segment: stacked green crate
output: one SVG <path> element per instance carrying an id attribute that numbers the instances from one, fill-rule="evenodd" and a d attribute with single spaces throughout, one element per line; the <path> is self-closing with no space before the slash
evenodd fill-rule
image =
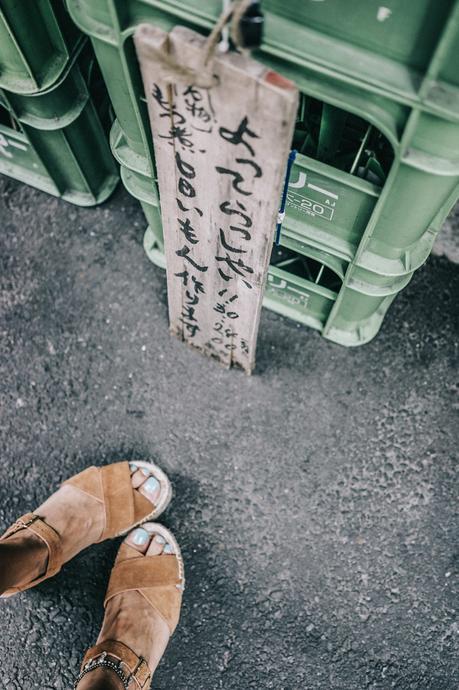
<path id="1" fill-rule="evenodd" d="M 0 87 L 14 93 L 33 94 L 51 87 L 59 78 L 67 67 L 74 49 L 84 39 L 71 20 L 62 0 L 2 0 L 0 7 Z"/>
<path id="2" fill-rule="evenodd" d="M 111 123 L 108 96 L 88 39 L 77 30 L 69 16 L 62 0 L 24 0 L 20 3 L 6 0 L 0 9 L 0 172 L 79 205 L 93 205 L 106 199 L 117 184 L 118 173 L 113 161 L 108 143 L 108 131 Z"/>
<path id="3" fill-rule="evenodd" d="M 265 1 L 266 27 L 264 42 L 255 57 L 295 81 L 303 94 L 294 143 L 299 152 L 291 177 L 281 245 L 293 253 L 283 262 L 274 256 L 266 293 L 266 305 L 320 330 L 324 336 L 346 345 L 363 344 L 376 334 L 391 301 L 429 254 L 435 235 L 458 194 L 459 164 L 456 144 L 459 134 L 459 71 L 453 66 L 459 43 L 459 2 L 450 0 L 419 0 L 408 8 L 397 0 L 389 0 L 383 7 L 373 0 L 353 0 L 344 4 L 334 0 L 324 3 Z M 154 187 L 154 166 L 146 105 L 131 35 L 138 24 L 147 20 L 167 30 L 180 23 L 205 33 L 213 26 L 223 6 L 220 0 L 100 0 L 96 9 L 90 0 L 67 0 L 69 10 L 79 27 L 91 36 L 119 120 L 111 141 L 117 159 L 143 181 L 141 202 L 147 204 L 145 193 L 150 189 L 149 208 L 157 208 L 157 194 Z M 151 222 L 145 241 L 152 259 L 158 260 L 161 228 Z"/>

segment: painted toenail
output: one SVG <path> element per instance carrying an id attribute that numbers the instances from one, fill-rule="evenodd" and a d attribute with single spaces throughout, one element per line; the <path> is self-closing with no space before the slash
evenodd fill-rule
<path id="1" fill-rule="evenodd" d="M 171 544 L 167 543 L 164 547 L 163 549 L 163 553 L 166 554 L 172 554 L 173 552 L 173 548 Z"/>
<path id="2" fill-rule="evenodd" d="M 129 468 L 132 474 L 138 470 L 138 466 L 136 464 L 132 463 L 130 463 L 129 466 Z"/>
<path id="3" fill-rule="evenodd" d="M 166 541 L 162 535 L 157 534 L 155 537 L 154 541 L 159 544 L 165 544 L 166 542 Z"/>
<path id="4" fill-rule="evenodd" d="M 131 538 L 134 544 L 138 546 L 145 546 L 148 542 L 149 540 L 149 536 L 145 529 L 139 528 L 132 533 Z"/>
<path id="5" fill-rule="evenodd" d="M 148 477 L 151 474 L 149 469 L 145 468 L 142 468 L 141 471 L 144 475 Z"/>
<path id="6" fill-rule="evenodd" d="M 149 493 L 153 493 L 159 488 L 159 484 L 158 480 L 154 477 L 150 477 L 143 485 L 144 489 Z"/>

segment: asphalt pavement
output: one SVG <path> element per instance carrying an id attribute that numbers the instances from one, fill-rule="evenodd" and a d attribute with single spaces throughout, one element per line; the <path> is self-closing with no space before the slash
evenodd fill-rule
<path id="1" fill-rule="evenodd" d="M 39 504 L 64 479 L 91 464 L 105 464 L 120 459 L 153 459 L 171 475 L 176 495 L 164 518 L 183 548 L 187 578 L 182 620 L 152 683 L 157 690 L 390 690 L 453 690 L 457 688 L 454 609 L 456 501 L 458 293 L 459 272 L 453 251 L 441 245 L 394 303 L 378 336 L 370 344 L 350 350 L 322 339 L 316 332 L 263 309 L 258 348 L 258 366 L 253 377 L 223 369 L 191 351 L 168 334 L 165 274 L 148 261 L 142 247 L 144 219 L 138 203 L 120 188 L 108 202 L 95 209 L 77 208 L 11 180 L 0 178 L 0 355 L 1 452 L 0 477 L 0 529 Z M 85 649 L 94 643 L 102 618 L 103 597 L 118 542 L 100 544 L 79 555 L 53 579 L 0 605 L 0 687 L 9 690 L 70 690 Z"/>

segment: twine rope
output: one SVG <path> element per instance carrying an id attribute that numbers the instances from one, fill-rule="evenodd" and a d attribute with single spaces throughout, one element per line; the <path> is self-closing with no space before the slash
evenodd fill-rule
<path id="1" fill-rule="evenodd" d="M 219 38 L 223 28 L 228 23 L 231 17 L 230 29 L 230 33 L 232 41 L 238 49 L 242 49 L 242 38 L 240 28 L 240 24 L 243 17 L 254 0 L 235 0 L 227 9 L 223 11 L 208 37 L 203 51 L 204 55 L 203 65 L 206 66 L 214 54 L 219 41 Z"/>
<path id="2" fill-rule="evenodd" d="M 234 0 L 227 9 L 223 11 L 206 40 L 202 50 L 202 55 L 197 67 L 193 68 L 180 63 L 169 53 L 149 45 L 147 50 L 149 54 L 154 56 L 164 70 L 163 79 L 169 83 L 186 80 L 191 84 L 205 88 L 210 88 L 215 85 L 215 77 L 209 71 L 209 67 L 215 54 L 223 28 L 230 22 L 230 33 L 232 41 L 239 50 L 243 50 L 243 44 L 240 27 L 241 20 L 254 0 Z"/>

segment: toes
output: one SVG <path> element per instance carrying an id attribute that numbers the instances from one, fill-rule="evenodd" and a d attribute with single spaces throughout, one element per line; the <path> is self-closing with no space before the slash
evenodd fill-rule
<path id="1" fill-rule="evenodd" d="M 147 556 L 158 556 L 162 554 L 166 543 L 166 540 L 159 534 L 153 534 L 147 553 Z"/>
<path id="2" fill-rule="evenodd" d="M 149 546 L 151 536 L 148 531 L 141 527 L 139 527 L 130 532 L 126 539 L 126 543 L 134 548 L 141 553 L 145 554 Z"/>
<path id="3" fill-rule="evenodd" d="M 167 542 L 161 534 L 155 534 L 152 539 L 148 548 L 147 556 L 158 556 L 171 554 L 175 553 L 171 545 L 167 543 Z"/>
<path id="4" fill-rule="evenodd" d="M 168 542 L 166 538 L 162 534 L 158 533 L 158 526 L 154 523 L 146 523 L 143 525 L 133 530 L 126 538 L 126 543 L 131 546 L 139 552 L 148 556 L 170 555 L 175 554 L 175 550 L 172 544 Z"/>
<path id="5" fill-rule="evenodd" d="M 144 481 L 138 488 L 139 492 L 143 494 L 151 503 L 156 504 L 160 495 L 160 489 L 161 491 L 160 482 L 153 476 L 149 476 L 146 480 L 144 475 Z"/>
<path id="6" fill-rule="evenodd" d="M 160 496 L 161 486 L 159 481 L 148 468 L 141 468 L 134 463 L 130 463 L 131 477 L 132 486 L 145 496 L 150 502 L 156 505 Z"/>
<path id="7" fill-rule="evenodd" d="M 131 479 L 133 488 L 138 489 L 145 480 L 150 477 L 151 473 L 148 469 L 142 468 L 137 468 L 135 472 L 131 475 Z"/>
<path id="8" fill-rule="evenodd" d="M 157 532 L 157 526 L 153 523 L 147 523 L 143 526 L 149 533 L 151 537 L 151 541 L 146 555 L 151 556 L 166 554 L 164 555 L 174 554 L 174 549 L 170 543 L 168 543 L 166 538 L 161 534 Z"/>

